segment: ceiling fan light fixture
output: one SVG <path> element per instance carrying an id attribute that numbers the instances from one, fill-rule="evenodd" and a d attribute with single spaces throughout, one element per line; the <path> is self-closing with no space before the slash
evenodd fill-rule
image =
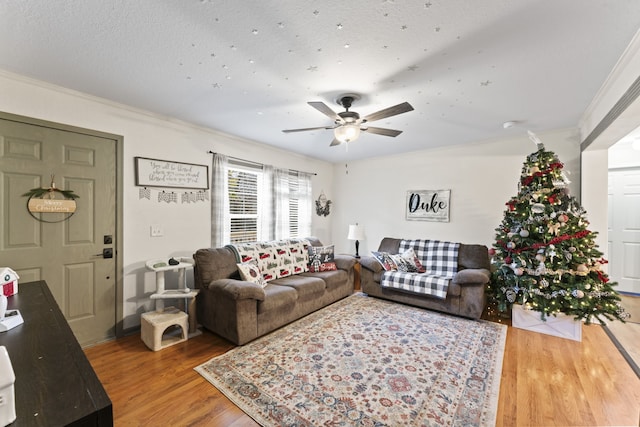
<path id="1" fill-rule="evenodd" d="M 360 129 L 359 125 L 353 124 L 346 124 L 339 126 L 334 129 L 334 135 L 336 139 L 342 143 L 353 142 L 359 137 L 360 133 Z"/>

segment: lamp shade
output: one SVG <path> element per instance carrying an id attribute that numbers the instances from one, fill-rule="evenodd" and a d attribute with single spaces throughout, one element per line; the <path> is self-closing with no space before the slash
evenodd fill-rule
<path id="1" fill-rule="evenodd" d="M 360 133 L 360 129 L 359 125 L 353 124 L 345 124 L 340 126 L 339 126 L 334 129 L 334 135 L 336 139 L 342 143 L 355 141 L 359 137 Z"/>
<path id="2" fill-rule="evenodd" d="M 349 240 L 363 240 L 364 238 L 364 228 L 361 226 L 357 224 L 353 225 L 349 225 L 348 237 L 346 238 Z"/>

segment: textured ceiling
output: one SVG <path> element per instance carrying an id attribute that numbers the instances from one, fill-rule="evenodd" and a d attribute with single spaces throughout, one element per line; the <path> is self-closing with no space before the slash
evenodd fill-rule
<path id="1" fill-rule="evenodd" d="M 353 0 L 349 1 L 265 0 L 1 0 L 0 5 L 0 68 L 55 84 L 325 160 L 335 162 L 450 145 L 464 144 L 531 130 L 536 132 L 575 126 L 640 26 L 640 0 L 420 0 Z M 362 116 L 408 100 L 416 110 L 376 122 L 372 125 L 405 131 L 395 138 L 366 133 L 347 146 L 328 147 L 333 138 L 331 130 L 284 134 L 283 129 L 333 125 L 330 119 L 310 106 L 307 101 L 323 101 L 337 112 L 343 110 L 334 100 L 345 91 L 363 95 L 351 108 Z M 504 131 L 503 121 L 521 121 L 520 125 Z"/>

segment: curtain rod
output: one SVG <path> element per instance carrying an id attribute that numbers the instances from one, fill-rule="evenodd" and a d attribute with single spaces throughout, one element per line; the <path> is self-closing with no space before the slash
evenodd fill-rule
<path id="1" fill-rule="evenodd" d="M 243 162 L 261 166 L 264 166 L 264 164 L 257 162 L 239 158 L 231 156 L 227 156 L 228 158 Z M 306 173 L 312 175 L 317 176 L 317 173 L 313 173 L 292 169 L 288 169 L 295 172 L 297 172 Z M 216 154 L 216 152 L 210 150 L 206 152 L 209 154 Z"/>

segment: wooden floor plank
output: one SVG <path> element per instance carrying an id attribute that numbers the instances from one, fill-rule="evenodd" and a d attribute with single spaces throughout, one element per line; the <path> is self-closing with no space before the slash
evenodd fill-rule
<path id="1" fill-rule="evenodd" d="M 497 426 L 637 426 L 640 419 L 640 381 L 600 325 L 583 326 L 583 342 L 578 342 L 509 327 L 503 364 L 497 422 Z M 205 330 L 202 335 L 157 352 L 149 351 L 137 334 L 85 349 L 86 354 L 112 400 L 115 426 L 257 426 L 254 422 L 201 376 L 194 371 L 194 367 L 234 347 L 231 343 Z"/>

